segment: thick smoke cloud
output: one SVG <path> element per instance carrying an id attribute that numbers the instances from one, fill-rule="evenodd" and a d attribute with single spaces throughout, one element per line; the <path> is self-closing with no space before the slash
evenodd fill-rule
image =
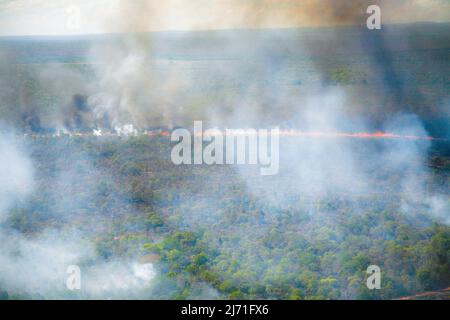
<path id="1" fill-rule="evenodd" d="M 136 262 L 119 260 L 106 262 L 98 261 L 92 244 L 84 240 L 81 234 L 69 234 L 49 230 L 36 237 L 26 238 L 18 234 L 0 234 L 2 242 L 2 250 L 0 254 L 0 288 L 7 289 L 9 293 L 31 298 L 60 299 L 64 298 L 69 299 L 85 298 L 104 299 L 112 299 L 151 298 L 151 280 L 156 276 L 156 272 L 151 264 L 140 264 Z M 79 265 L 81 269 L 81 289 L 77 291 L 70 291 L 65 284 L 71 275 L 67 273 L 68 267 L 73 265 Z"/>
<path id="2" fill-rule="evenodd" d="M 422 81 L 435 81 L 424 77 L 430 72 L 437 81 L 447 75 L 438 49 L 418 58 L 437 62 L 414 66 L 413 70 L 405 70 L 397 52 L 414 50 L 441 48 L 448 38 L 445 27 L 432 29 L 429 34 L 419 26 L 394 26 L 384 25 L 382 30 L 370 31 L 365 26 L 367 16 L 366 9 L 372 1 L 327 1 L 288 2 L 283 6 L 270 1 L 249 2 L 245 7 L 242 20 L 252 20 L 252 27 L 264 27 L 265 22 L 276 19 L 279 8 L 288 6 L 293 15 L 285 17 L 294 24 L 304 15 L 333 27 L 322 30 L 284 30 L 217 32 L 149 34 L 140 32 L 150 29 L 155 22 L 169 16 L 174 10 L 190 14 L 192 7 L 175 2 L 161 6 L 152 1 L 119 1 L 116 12 L 104 20 L 103 32 L 131 32 L 99 41 L 89 41 L 87 55 L 92 74 L 88 77 L 65 64 L 26 69 L 16 61 L 15 52 L 2 53 L 2 107 L 9 121 L 27 130 L 36 131 L 56 128 L 69 131 L 90 131 L 94 128 L 114 129 L 130 123 L 141 129 L 154 126 L 186 126 L 198 118 L 220 126 L 295 125 L 290 122 L 310 97 L 338 79 L 343 79 L 349 114 L 364 116 L 371 119 L 374 130 L 379 129 L 390 114 L 398 112 L 416 113 L 424 120 L 426 129 L 440 136 L 446 135 L 449 120 L 448 103 L 445 93 L 431 94 L 422 86 Z M 363 57 L 372 65 L 369 70 L 353 70 L 353 66 L 340 70 L 330 62 L 331 56 L 338 62 L 341 55 Z M 420 12 L 421 4 L 402 1 L 377 1 L 384 17 L 407 8 Z M 210 21 L 206 28 L 212 28 L 217 21 Z M 438 33 L 441 44 L 432 40 Z"/>
<path id="3" fill-rule="evenodd" d="M 1 72 L 0 81 L 0 96 L 1 100 L 0 107 L 3 121 L 25 132 L 50 132 L 55 129 L 65 129 L 69 131 L 81 130 L 95 126 L 94 119 L 85 101 L 89 91 L 85 80 L 80 73 L 64 66 L 51 64 L 44 67 L 24 64 L 19 61 L 17 52 L 13 49 L 0 47 L 0 68 Z"/>
<path id="4" fill-rule="evenodd" d="M 179 37 L 182 46 L 203 52 L 217 46 L 222 58 L 235 58 L 245 52 L 245 58 L 236 62 L 231 59 L 213 63 L 205 62 L 203 71 L 193 75 L 188 72 L 193 65 L 190 61 L 175 61 L 157 59 L 167 50 L 157 36 L 135 33 L 91 45 L 88 56 L 93 68 L 93 78 L 88 81 L 72 70 L 59 66 L 34 71 L 34 83 L 57 97 L 52 109 L 45 109 L 26 88 L 31 80 L 21 78 L 14 55 L 9 54 L 2 59 L 2 108 L 11 110 L 11 122 L 33 131 L 51 127 L 70 131 L 91 130 L 97 127 L 114 129 L 130 123 L 137 127 L 187 125 L 194 119 L 203 120 L 212 126 L 247 127 L 281 125 L 309 131 L 358 131 L 391 130 L 394 134 L 405 130 L 402 124 L 395 124 L 398 117 L 414 117 L 417 121 L 412 131 L 424 136 L 428 135 L 426 128 L 445 136 L 448 125 L 447 102 L 443 96 L 441 102 L 423 90 L 420 81 L 410 81 L 416 75 L 402 69 L 395 54 L 399 51 L 425 49 L 428 40 L 419 27 L 385 27 L 380 31 L 370 31 L 365 28 L 366 10 L 372 1 L 328 1 L 305 1 L 295 7 L 291 18 L 294 22 L 297 14 L 308 14 L 311 20 L 326 20 L 331 25 L 353 25 L 352 29 L 337 27 L 327 31 L 328 41 L 314 41 L 315 35 L 293 30 L 269 32 L 265 35 L 242 32 L 238 37 L 227 33 L 208 34 L 208 44 L 201 43 L 207 39 L 188 34 Z M 318 181 L 315 185 L 322 191 L 321 183 L 344 190 L 350 181 L 366 181 L 353 177 L 362 175 L 368 170 L 349 165 L 356 161 L 350 155 L 349 147 L 334 142 L 317 142 L 317 147 L 288 148 L 288 152 L 308 154 L 314 160 L 294 168 L 317 168 L 311 176 L 304 176 L 302 180 Z M 120 16 L 112 16 L 104 26 L 105 33 L 116 28 L 134 32 L 148 29 L 155 19 L 161 19 L 162 10 L 151 1 L 121 2 L 119 8 Z M 352 54 L 363 56 L 370 61 L 369 85 L 353 84 L 345 69 L 343 73 L 344 85 L 338 90 L 334 90 L 333 67 L 323 61 L 330 58 L 326 52 L 331 46 L 331 56 Z M 272 3 L 249 3 L 247 13 L 255 12 L 253 25 L 262 26 L 273 17 Z M 384 15 L 407 6 L 405 1 L 378 1 Z M 285 82 L 287 78 L 296 76 L 296 72 L 318 80 L 296 86 Z M 326 170 L 328 165 L 316 160 L 321 159 L 325 150 L 335 150 L 337 163 Z M 302 65 L 299 72 L 285 56 L 293 57 L 297 55 L 313 57 Z M 349 180 L 341 186 L 341 179 L 329 184 L 326 177 L 333 176 L 335 166 Z M 419 149 L 411 157 L 423 159 L 427 149 Z M 285 34 L 290 32 L 298 40 L 295 44 L 288 43 Z M 432 70 L 439 76 L 447 70 Z M 420 73 L 425 67 L 419 66 L 415 72 Z M 292 163 L 301 164 L 304 157 Z M 440 59 L 432 54 L 429 59 Z"/>
<path id="5" fill-rule="evenodd" d="M 440 134 L 448 125 L 448 92 L 440 102 L 422 89 L 420 82 L 408 81 L 412 74 L 400 68 L 395 52 L 426 48 L 426 44 L 415 42 L 417 38 L 426 39 L 419 28 L 387 27 L 381 31 L 365 30 L 365 10 L 372 1 L 327 1 L 303 1 L 289 18 L 294 22 L 297 16 L 308 16 L 312 24 L 350 25 L 354 28 L 331 28 L 321 41 L 315 41 L 322 31 L 277 30 L 258 33 L 242 31 L 237 35 L 224 32 L 167 36 L 183 52 L 207 61 L 197 64 L 184 57 L 171 59 L 164 55 L 171 47 L 155 35 L 131 33 L 107 41 L 90 44 L 87 58 L 92 64 L 92 78 L 87 79 L 67 66 L 55 66 L 24 72 L 13 53 L 0 52 L 0 105 L 8 122 L 26 131 L 44 131 L 48 128 L 72 131 L 90 131 L 95 128 L 118 129 L 130 123 L 141 129 L 154 126 L 190 125 L 193 120 L 204 120 L 209 126 L 248 127 L 282 126 L 308 131 L 335 132 L 370 132 L 378 130 L 404 135 L 427 136 L 429 127 L 428 108 L 412 109 L 411 102 L 432 108 L 434 115 L 443 115 L 444 125 L 433 129 Z M 283 141 L 280 150 L 280 176 L 261 177 L 249 167 L 234 167 L 246 185 L 246 190 L 266 206 L 289 207 L 291 199 L 302 197 L 317 198 L 338 195 L 345 199 L 364 194 L 391 192 L 401 199 L 401 209 L 408 217 L 421 207 L 448 224 L 449 205 L 446 191 L 425 189 L 423 181 L 432 178 L 426 165 L 430 141 L 377 141 L 369 143 L 338 138 L 290 138 Z M 153 268 L 145 269 L 131 261 L 99 261 L 83 230 L 74 230 L 69 233 L 46 229 L 40 235 L 27 236 L 0 228 L 0 284 L 19 293 L 48 297 L 79 297 L 65 290 L 66 268 L 72 264 L 82 264 L 84 286 L 80 296 L 98 298 L 131 297 L 146 297 L 151 294 L 150 280 L 155 276 Z M 2 136 L 0 142 L 1 159 L 0 164 L 0 223 L 8 218 L 8 211 L 33 192 L 33 167 L 30 159 L 14 141 Z M 120 17 L 113 17 L 104 28 L 105 32 L 120 29 L 133 32 L 144 30 L 161 14 L 161 9 L 143 1 L 121 1 Z M 346 71 L 336 74 L 345 81 L 338 89 L 332 76 L 335 67 L 325 62 L 351 53 L 370 60 L 369 85 L 354 84 Z M 64 219 L 70 219 L 69 208 L 75 211 L 96 194 L 95 190 L 87 187 L 86 197 L 75 203 L 66 197 L 70 189 L 63 189 L 77 179 L 77 170 L 69 167 L 60 171 L 54 197 L 66 200 L 57 203 L 55 211 L 65 213 Z M 185 198 L 184 203 L 205 202 L 209 209 L 201 216 L 183 215 L 182 228 L 206 228 L 222 208 L 211 209 L 220 199 Z M 274 18 L 269 6 L 255 9 L 261 3 L 252 1 L 243 15 L 252 26 L 264 26 Z M 387 14 L 406 5 L 405 1 L 376 1 Z M 112 181 L 112 173 L 103 173 L 86 164 L 85 170 L 101 180 Z M 429 68 L 439 76 L 446 73 L 437 66 L 418 66 L 417 73 Z M 306 209 L 318 218 L 327 214 L 312 206 Z M 239 259 L 250 262 L 255 252 L 247 252 Z M 43 93 L 48 94 L 51 109 L 41 101 Z M 244 240 L 248 230 L 237 228 L 236 233 Z M 261 238 L 269 230 L 268 226 L 259 230 Z M 439 56 L 429 55 L 430 61 L 439 61 Z M 88 221 L 95 227 L 97 220 Z M 199 181 L 206 186 L 210 181 Z"/>
<path id="6" fill-rule="evenodd" d="M 124 298 L 151 298 L 152 279 L 156 277 L 156 271 L 151 263 L 141 264 L 135 260 L 113 259 L 106 261 L 99 259 L 90 237 L 98 231 L 90 225 L 99 226 L 99 217 L 92 217 L 89 226 L 67 230 L 54 229 L 50 227 L 32 235 L 27 235 L 8 227 L 5 223 L 11 215 L 11 210 L 18 208 L 34 193 L 35 171 L 30 157 L 16 136 L 1 134 L 0 139 L 0 151 L 2 155 L 0 172 L 0 289 L 7 289 L 8 293 L 23 297 L 53 299 L 99 298 L 103 299 Z M 88 199 L 71 199 L 66 186 L 75 184 L 76 175 L 67 168 L 59 176 L 60 185 L 56 186 L 54 197 L 61 199 L 59 205 L 63 207 L 63 216 L 56 218 L 72 221 L 81 217 L 70 216 L 70 212 L 77 211 L 76 206 L 82 206 L 82 202 Z M 81 291 L 71 291 L 65 286 L 69 275 L 67 271 L 70 265 L 78 265 L 81 269 Z M 93 196 L 94 190 L 86 190 L 88 196 Z M 91 174 L 97 173 L 90 167 Z"/>
<path id="7" fill-rule="evenodd" d="M 330 76 L 335 70 L 323 60 L 329 59 L 328 55 L 352 55 L 365 56 L 372 65 L 368 73 L 370 84 L 366 86 L 350 86 L 344 89 L 348 100 L 346 108 L 362 116 L 366 115 L 371 118 L 373 129 L 380 129 L 391 113 L 420 111 L 419 117 L 426 119 L 426 127 L 440 133 L 448 122 L 444 101 L 436 101 L 433 96 L 423 92 L 418 81 L 413 81 L 417 74 L 426 71 L 420 66 L 413 72 L 403 71 L 395 53 L 399 51 L 425 49 L 429 40 L 419 27 L 391 27 L 385 25 L 383 31 L 371 31 L 366 28 L 367 7 L 372 4 L 381 5 L 383 17 L 407 7 L 420 8 L 419 4 L 407 4 L 403 1 L 307 1 L 297 4 L 288 3 L 293 7 L 292 16 L 286 18 L 295 22 L 299 15 L 307 15 L 311 20 L 327 21 L 328 25 L 339 26 L 327 30 L 322 34 L 313 32 L 309 35 L 303 31 L 268 32 L 264 35 L 241 32 L 239 36 L 223 33 L 209 34 L 203 38 L 185 33 L 181 38 L 179 47 L 203 48 L 203 53 L 219 51 L 221 59 L 233 59 L 205 65 L 205 72 L 198 72 L 197 78 L 191 78 L 189 61 L 162 61 L 157 58 L 165 53 L 163 40 L 143 34 L 130 34 L 110 46 L 92 48 L 91 59 L 102 63 L 96 64 L 95 73 L 100 79 L 88 100 L 97 118 L 107 118 L 113 123 L 112 127 L 129 122 L 141 127 L 156 125 L 185 125 L 199 117 L 213 125 L 249 126 L 284 123 L 294 116 L 307 100 L 333 81 Z M 111 22 L 105 25 L 106 32 L 115 28 L 137 31 L 148 29 L 155 19 L 161 19 L 167 13 L 151 1 L 140 1 L 131 3 L 120 2 L 120 16 L 111 17 Z M 285 73 L 292 67 L 285 57 L 312 56 L 311 62 L 305 65 L 313 77 L 318 77 L 319 83 L 298 88 L 286 86 L 280 80 L 291 75 Z M 253 20 L 252 26 L 264 26 L 265 22 L 274 18 L 274 2 L 253 2 L 247 5 L 244 16 Z M 442 115 L 444 125 L 431 125 L 436 115 Z M 435 69 L 436 75 L 443 75 L 445 70 Z M 219 85 L 223 90 L 214 90 L 214 85 Z M 124 11 L 129 19 L 122 19 Z M 433 112 L 428 112 L 427 108 L 434 108 Z M 292 38 L 285 38 L 290 33 Z"/>
<path id="8" fill-rule="evenodd" d="M 33 169 L 31 161 L 25 155 L 24 151 L 20 149 L 12 139 L 7 136 L 2 135 L 0 141 L 0 151 L 2 155 L 0 170 L 0 223 L 6 219 L 8 210 L 18 201 L 22 200 L 32 192 L 34 183 L 33 182 Z"/>

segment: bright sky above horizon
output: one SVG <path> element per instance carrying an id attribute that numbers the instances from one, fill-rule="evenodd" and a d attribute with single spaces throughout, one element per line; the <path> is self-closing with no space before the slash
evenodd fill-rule
<path id="1" fill-rule="evenodd" d="M 362 0 L 158 0 L 0 0 L 0 35 L 55 35 L 107 33 L 137 31 L 234 29 L 239 28 L 275 28 L 305 26 L 329 26 L 355 23 L 355 14 L 358 19 L 364 19 L 367 6 L 372 1 Z M 450 22 L 450 0 L 373 0 L 374 5 L 381 2 L 383 23 L 428 22 Z"/>

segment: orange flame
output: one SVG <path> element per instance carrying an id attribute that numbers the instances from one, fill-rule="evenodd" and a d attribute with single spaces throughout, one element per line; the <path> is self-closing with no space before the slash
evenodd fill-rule
<path id="1" fill-rule="evenodd" d="M 355 138 L 376 139 L 389 139 L 424 140 L 436 140 L 438 139 L 428 136 L 402 135 L 393 133 L 381 132 L 368 133 L 368 132 L 349 133 L 347 132 L 330 132 L 308 131 L 300 131 L 290 129 L 290 130 L 280 130 L 280 136 L 309 137 L 327 137 L 331 138 L 336 137 Z"/>
<path id="2" fill-rule="evenodd" d="M 283 129 L 279 131 L 278 136 L 283 137 L 302 137 L 325 138 L 348 138 L 371 139 L 391 139 L 414 140 L 443 140 L 443 139 L 426 136 L 406 135 L 402 135 L 393 133 L 381 132 L 377 132 L 371 133 L 365 132 L 349 133 L 351 132 L 311 131 L 302 131 L 291 129 Z M 254 130 L 238 129 L 233 129 L 228 131 L 228 133 L 233 135 L 240 136 L 252 136 L 258 134 L 258 131 Z M 211 129 L 203 133 L 203 136 L 211 136 L 217 134 L 222 134 L 223 132 L 217 129 Z"/>

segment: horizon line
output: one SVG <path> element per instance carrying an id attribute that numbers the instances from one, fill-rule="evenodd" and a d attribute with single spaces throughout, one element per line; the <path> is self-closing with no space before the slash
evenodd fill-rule
<path id="1" fill-rule="evenodd" d="M 50 33 L 22 34 L 0 35 L 0 39 L 11 38 L 68 38 L 87 37 L 110 36 L 117 36 L 138 34 L 186 33 L 199 33 L 216 32 L 239 31 L 266 31 L 287 30 L 304 29 L 302 30 L 311 29 L 325 29 L 348 28 L 364 28 L 363 25 L 351 24 L 344 24 L 340 25 L 328 25 L 306 26 L 273 27 L 265 27 L 229 28 L 207 29 L 197 29 L 187 30 L 177 29 L 159 30 L 145 31 L 123 32 L 101 32 L 60 34 L 56 33 Z M 427 24 L 430 25 L 441 25 L 450 24 L 450 21 L 419 21 L 415 22 L 400 22 L 383 24 L 383 27 L 413 25 Z"/>

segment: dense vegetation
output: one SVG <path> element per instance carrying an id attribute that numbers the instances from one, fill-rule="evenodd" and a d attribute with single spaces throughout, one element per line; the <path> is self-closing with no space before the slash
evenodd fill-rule
<path id="1" fill-rule="evenodd" d="M 367 38 L 359 31 L 344 27 L 339 35 L 334 28 L 328 29 L 156 33 L 150 35 L 148 72 L 155 80 L 148 89 L 147 83 L 134 92 L 139 102 L 142 93 L 152 92 L 155 99 L 138 105 L 148 113 L 143 125 L 136 124 L 141 130 L 175 126 L 190 126 L 193 120 L 230 119 L 242 110 L 243 119 L 255 122 L 232 122 L 230 127 L 251 126 L 255 123 L 286 128 L 302 128 L 298 113 L 311 97 L 326 96 L 325 91 L 345 93 L 347 99 L 338 105 L 342 112 L 338 130 L 354 130 L 353 123 L 363 119 L 369 131 L 385 130 L 384 124 L 399 114 L 415 115 L 427 134 L 444 139 L 432 141 L 431 152 L 425 147 L 400 149 L 391 146 L 392 159 L 403 158 L 389 169 L 385 162 L 371 164 L 369 175 L 376 179 L 371 189 L 357 193 L 344 190 L 316 194 L 298 192 L 289 170 L 282 170 L 279 175 L 262 181 L 259 175 L 243 175 L 236 166 L 174 166 L 170 160 L 171 143 L 167 137 L 157 136 L 120 137 L 116 136 L 93 137 L 93 128 L 113 132 L 112 118 L 98 116 L 89 103 L 89 96 L 104 92 L 96 86 L 113 77 L 95 73 L 104 62 L 88 53 L 101 44 L 123 45 L 117 36 L 64 38 L 13 38 L 0 40 L 0 131 L 10 134 L 12 127 L 32 159 L 36 183 L 32 195 L 12 208 L 7 220 L 0 222 L 0 231 L 31 239 L 53 229 L 69 233 L 74 229 L 95 246 L 96 259 L 79 262 L 87 265 L 116 259 L 153 261 L 158 271 L 146 298 L 341 299 L 388 299 L 446 288 L 450 285 L 450 242 L 449 211 L 436 216 L 430 205 L 413 196 L 406 199 L 397 187 L 411 172 L 424 193 L 442 195 L 448 209 L 450 164 L 449 125 L 449 24 L 392 26 L 393 31 L 366 48 L 358 42 Z M 357 139 L 350 143 L 360 144 L 347 150 L 360 150 L 350 159 L 363 164 L 377 148 Z M 381 290 L 367 290 L 367 266 L 379 265 L 382 272 Z M 31 294 L 6 288 L 0 281 L 0 299 L 37 298 Z M 119 82 L 108 94 L 127 92 L 134 79 L 118 76 Z M 331 159 L 343 144 L 331 149 L 325 156 Z M 77 134 L 56 136 L 58 128 Z M 312 109 L 321 111 L 321 99 Z M 113 59 L 112 70 L 122 65 Z"/>
<path id="2" fill-rule="evenodd" d="M 174 166 L 170 161 L 170 141 L 164 137 L 64 137 L 25 138 L 36 167 L 37 188 L 34 196 L 21 206 L 16 207 L 4 227 L 11 228 L 29 236 L 49 228 L 67 229 L 78 228 L 95 244 L 100 258 L 106 260 L 119 257 L 138 258 L 152 253 L 158 255 L 155 297 L 184 299 L 203 295 L 205 286 L 211 289 L 208 297 L 238 298 L 317 299 L 340 299 L 344 298 L 387 299 L 445 287 L 450 284 L 450 227 L 433 220 L 425 207 L 417 205 L 406 214 L 400 210 L 401 200 L 394 192 L 385 192 L 363 195 L 332 195 L 313 197 L 300 195 L 278 204 L 264 202 L 247 191 L 245 182 L 233 166 Z M 446 155 L 436 154 L 429 160 L 434 169 L 434 180 L 430 188 L 448 188 L 450 161 Z M 382 290 L 368 290 L 366 286 L 366 268 L 372 264 L 380 265 L 382 272 Z"/>

